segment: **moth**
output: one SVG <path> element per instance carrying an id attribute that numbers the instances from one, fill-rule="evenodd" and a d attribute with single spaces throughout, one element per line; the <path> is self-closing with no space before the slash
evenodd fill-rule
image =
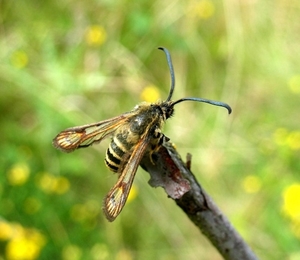
<path id="1" fill-rule="evenodd" d="M 122 114 L 113 118 L 91 124 L 69 128 L 59 133 L 53 140 L 53 146 L 64 152 L 71 152 L 77 149 L 88 147 L 94 143 L 98 143 L 106 138 L 111 137 L 111 141 L 106 153 L 105 162 L 106 166 L 113 172 L 118 173 L 118 180 L 108 193 L 104 200 L 103 207 L 104 214 L 109 221 L 114 221 L 116 217 L 120 214 L 126 202 L 138 167 L 141 161 L 144 156 L 149 156 L 153 164 L 152 155 L 161 145 L 169 140 L 162 132 L 162 128 L 166 120 L 170 118 L 174 112 L 174 106 L 184 101 L 191 101 L 202 102 L 226 108 L 229 114 L 232 112 L 231 107 L 225 103 L 201 98 L 191 97 L 182 98 L 175 101 L 171 101 L 175 86 L 175 76 L 170 53 L 166 48 L 158 47 L 165 53 L 171 77 L 171 84 L 168 98 L 164 101 L 159 101 L 155 103 L 142 102 L 131 111 Z"/>

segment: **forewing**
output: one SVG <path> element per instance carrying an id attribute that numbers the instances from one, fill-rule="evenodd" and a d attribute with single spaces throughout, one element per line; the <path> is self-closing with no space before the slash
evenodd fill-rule
<path id="1" fill-rule="evenodd" d="M 104 200 L 103 210 L 106 216 L 109 221 L 113 221 L 120 213 L 124 206 L 128 197 L 136 172 L 141 160 L 145 153 L 150 141 L 150 138 L 147 134 L 145 137 L 140 139 L 140 140 L 134 149 L 127 163 L 123 169 L 119 178 L 117 182 L 107 195 Z"/>
<path id="2" fill-rule="evenodd" d="M 131 112 L 128 112 L 119 116 L 106 120 L 91 124 L 69 128 L 59 133 L 53 140 L 53 144 L 56 148 L 61 150 L 65 152 L 71 152 L 78 148 L 87 147 L 95 143 L 99 142 L 105 138 L 112 135 L 119 126 L 123 125 L 131 114 Z"/>

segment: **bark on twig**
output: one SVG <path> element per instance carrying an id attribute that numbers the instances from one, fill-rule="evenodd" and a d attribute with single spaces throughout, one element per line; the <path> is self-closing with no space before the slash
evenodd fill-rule
<path id="1" fill-rule="evenodd" d="M 170 143 L 166 143 L 155 153 L 152 156 L 152 162 L 148 156 L 144 156 L 141 165 L 146 171 L 150 173 L 151 178 L 149 182 L 153 187 L 161 186 L 165 189 L 168 196 L 174 199 L 176 203 L 186 214 L 189 218 L 211 242 L 225 259 L 230 260 L 256 260 L 258 259 L 250 248 L 234 228 L 210 197 L 203 189 L 197 181 L 190 169 L 190 158 L 187 163 L 183 162 L 175 148 Z"/>

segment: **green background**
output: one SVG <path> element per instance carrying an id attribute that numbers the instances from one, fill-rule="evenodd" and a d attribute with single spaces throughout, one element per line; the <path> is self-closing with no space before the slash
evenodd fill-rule
<path id="1" fill-rule="evenodd" d="M 175 144 L 183 159 L 188 151 L 193 154 L 192 169 L 201 184 L 261 259 L 300 259 L 300 197 L 300 192 L 295 195 L 296 218 L 284 213 L 284 193 L 287 188 L 299 182 L 300 162 L 299 104 L 300 90 L 300 4 L 298 0 L 280 1 L 210 1 L 206 0 L 192 1 L 71 1 L 0 1 L 0 124 L 1 128 L 0 157 L 0 216 L 3 223 L 17 223 L 27 230 L 34 230 L 42 235 L 44 240 L 38 253 L 29 259 L 203 259 L 211 260 L 222 259 L 215 249 L 166 195 L 161 188 L 153 189 L 147 183 L 149 175 L 139 168 L 134 184 L 137 196 L 131 199 L 115 222 L 109 223 L 101 212 L 102 200 L 117 179 L 104 165 L 104 159 L 109 140 L 104 141 L 99 145 L 66 154 L 53 148 L 51 142 L 58 132 L 68 127 L 101 121 L 130 110 L 142 100 L 141 95 L 147 86 L 154 85 L 159 89 L 162 101 L 167 97 L 170 83 L 169 74 L 164 54 L 156 48 L 160 46 L 167 47 L 172 56 L 176 75 L 176 87 L 173 98 L 192 96 L 224 101 L 232 106 L 233 112 L 229 117 L 224 109 L 191 102 L 183 103 L 177 106 L 175 116 L 167 122 L 164 132 Z M 41 175 L 66 180 L 70 185 L 66 192 L 47 191 L 47 187 L 41 188 Z M 13 185 L 9 179 L 11 171 L 20 164 L 29 170 L 28 179 L 19 185 Z M 87 34 L 94 28 L 103 28 L 103 41 L 89 42 Z M 0 259 L 9 259 L 8 246 L 12 238 L 0 240 Z"/>

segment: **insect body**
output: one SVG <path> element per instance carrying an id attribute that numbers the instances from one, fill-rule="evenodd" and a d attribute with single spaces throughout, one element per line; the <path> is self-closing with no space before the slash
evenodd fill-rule
<path id="1" fill-rule="evenodd" d="M 155 151 L 167 138 L 161 133 L 161 129 L 163 121 L 162 118 L 164 115 L 160 104 L 149 104 L 145 102 L 135 107 L 136 113 L 131 115 L 128 119 L 126 123 L 121 126 L 116 130 L 106 154 L 105 162 L 107 166 L 111 171 L 116 172 L 123 168 L 123 164 L 128 160 L 127 156 L 130 155 L 138 141 L 146 134 L 150 135 L 151 139 L 148 147 L 151 151 Z"/>
<path id="2" fill-rule="evenodd" d="M 66 152 L 70 152 L 76 149 L 90 146 L 94 143 L 98 143 L 109 136 L 113 138 L 107 150 L 105 161 L 106 165 L 110 170 L 119 174 L 119 177 L 117 182 L 108 193 L 104 201 L 103 210 L 108 220 L 112 221 L 119 215 L 125 204 L 136 172 L 140 162 L 143 156 L 149 156 L 152 161 L 151 155 L 165 142 L 169 140 L 161 131 L 165 121 L 173 115 L 175 105 L 184 101 L 192 101 L 203 102 L 218 106 L 224 107 L 231 113 L 231 107 L 225 103 L 199 98 L 183 98 L 176 101 L 171 101 L 175 85 L 175 79 L 173 67 L 170 55 L 167 49 L 163 48 L 158 48 L 165 52 L 170 70 L 171 78 L 171 86 L 169 95 L 166 101 L 151 103 L 144 102 L 138 105 L 131 111 L 110 119 L 91 124 L 69 128 L 59 133 L 53 140 L 53 145 L 57 148 Z"/>

